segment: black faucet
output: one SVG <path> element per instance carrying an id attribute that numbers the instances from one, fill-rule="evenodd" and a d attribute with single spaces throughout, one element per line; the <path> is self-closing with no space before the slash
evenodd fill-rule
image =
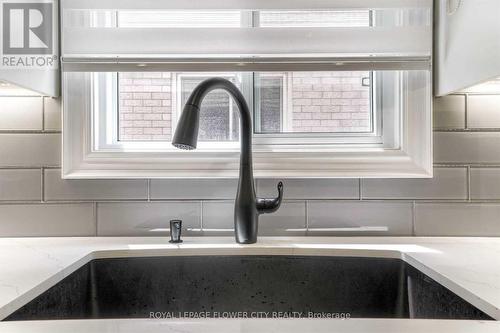
<path id="1" fill-rule="evenodd" d="M 203 98 L 211 91 L 215 89 L 222 89 L 228 92 L 234 99 L 238 107 L 240 115 L 241 146 L 239 180 L 234 212 L 235 233 L 236 243 L 248 244 L 255 243 L 257 239 L 258 227 L 258 218 L 260 214 L 275 212 L 280 207 L 283 196 L 283 185 L 280 181 L 277 186 L 278 192 L 278 197 L 271 199 L 256 198 L 252 164 L 252 120 L 248 106 L 241 92 L 232 82 L 222 78 L 210 78 L 200 83 L 192 92 L 185 105 L 174 135 L 172 143 L 176 148 L 189 150 L 196 149 L 198 136 L 200 108 Z"/>

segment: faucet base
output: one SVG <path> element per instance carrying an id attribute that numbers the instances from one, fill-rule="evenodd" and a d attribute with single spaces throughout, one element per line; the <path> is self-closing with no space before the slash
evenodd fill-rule
<path id="1" fill-rule="evenodd" d="M 254 240 L 240 240 L 236 239 L 236 242 L 239 244 L 254 244 L 258 241 Z"/>

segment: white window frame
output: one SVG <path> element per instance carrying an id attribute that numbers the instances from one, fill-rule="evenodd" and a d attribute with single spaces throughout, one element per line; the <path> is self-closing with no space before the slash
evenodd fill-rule
<path id="1" fill-rule="evenodd" d="M 292 130 L 292 119 L 293 109 L 289 106 L 289 102 L 292 95 L 292 81 L 291 72 L 271 72 L 269 73 L 264 73 L 269 76 L 282 78 L 281 79 L 283 83 L 281 99 L 281 117 L 280 132 L 288 132 Z M 260 74 L 254 74 L 254 110 L 253 114 L 254 118 L 254 128 L 255 132 L 260 133 L 261 127 L 260 123 L 260 119 L 255 119 L 261 112 L 259 104 L 260 102 L 260 96 L 258 84 L 256 86 L 255 81 L 256 81 L 255 76 Z"/>
<path id="2" fill-rule="evenodd" d="M 417 75 L 411 75 L 407 72 L 401 75 L 402 83 L 410 88 L 404 92 L 404 100 L 399 102 L 402 118 L 400 126 L 400 145 L 396 148 L 384 148 L 384 146 L 347 144 L 341 145 L 287 145 L 271 144 L 267 146 L 254 146 L 254 171 L 257 178 L 285 177 L 290 178 L 380 177 L 399 178 L 419 178 L 432 176 L 431 84 L 424 85 L 421 80 L 430 81 L 430 73 L 424 72 Z M 155 149 L 149 142 L 146 149 L 138 143 L 137 150 L 129 145 L 126 150 L 104 149 L 95 149 L 94 143 L 92 89 L 90 73 L 68 72 L 63 75 L 64 86 L 63 113 L 63 177 L 67 179 L 102 178 L 233 178 L 238 176 L 239 162 L 239 149 L 234 147 L 218 148 L 200 147 L 199 151 L 165 151 L 163 142 Z"/>
<path id="3" fill-rule="evenodd" d="M 168 57 L 158 58 L 153 54 L 154 45 L 143 51 L 150 56 L 134 57 L 130 50 L 142 46 L 137 34 L 130 37 L 138 43 L 122 43 L 118 59 L 89 53 L 93 50 L 106 54 L 112 51 L 103 41 L 113 36 L 124 37 L 124 33 L 115 29 L 86 31 L 74 28 L 71 33 L 78 38 L 78 43 L 63 32 L 63 157 L 62 176 L 67 179 L 134 178 L 237 178 L 239 169 L 239 148 L 237 144 L 215 147 L 201 142 L 197 151 L 185 151 L 165 149 L 165 142 L 130 145 L 116 149 L 107 139 L 103 141 L 95 130 L 115 121 L 112 117 L 96 118 L 96 108 L 116 108 L 112 101 L 97 98 L 91 72 L 114 72 L 136 70 L 163 71 L 218 71 L 240 71 L 242 62 L 247 71 L 309 71 L 332 70 L 332 64 L 340 70 L 396 70 L 394 80 L 384 80 L 374 97 L 376 103 L 387 101 L 384 105 L 383 129 L 381 142 L 342 143 L 342 139 L 326 134 L 328 140 L 319 145 L 317 137 L 299 137 L 283 134 L 278 137 L 254 136 L 254 170 L 256 178 L 373 178 L 432 178 L 432 90 L 430 65 L 432 61 L 423 42 L 427 40 L 428 33 L 421 31 L 414 32 L 419 43 L 409 43 L 405 33 L 414 33 L 411 27 L 387 34 L 384 29 L 368 29 L 372 37 L 388 39 L 393 35 L 401 41 L 403 50 L 411 55 L 403 59 L 391 52 L 398 49 L 391 43 L 380 45 L 354 43 L 352 50 L 373 50 L 375 58 L 341 57 L 316 58 L 311 63 L 308 55 L 293 58 L 261 57 L 257 59 L 244 57 L 215 59 L 211 57 L 182 58 Z M 330 45 L 343 45 L 342 40 L 371 40 L 346 28 L 345 30 L 336 30 L 335 41 Z M 427 5 L 428 1 L 420 2 L 413 1 L 412 6 Z M 172 6 L 172 2 L 155 2 L 160 6 Z M 63 7 L 72 8 L 73 2 L 65 1 Z M 363 9 L 364 2 L 358 1 L 355 5 Z M 95 33 L 105 33 L 107 37 L 101 38 Z M 105 89 L 115 89 L 108 82 Z M 86 38 L 91 43 L 84 47 Z M 158 30 L 154 34 L 160 36 L 162 32 Z M 93 100 L 103 100 L 94 105 Z M 95 2 L 96 7 L 105 5 Z M 390 95 L 391 90 L 400 92 Z M 129 6 L 140 6 L 138 2 Z"/>
<path id="4" fill-rule="evenodd" d="M 259 133 L 255 131 L 253 143 L 255 150 L 271 150 L 277 146 L 286 147 L 292 145 L 297 148 L 306 149 L 310 146 L 337 145 L 341 146 L 360 145 L 364 147 L 385 148 L 396 148 L 400 143 L 394 135 L 390 136 L 397 128 L 396 124 L 400 122 L 399 115 L 395 110 L 384 105 L 400 93 L 389 87 L 399 84 L 400 79 L 396 74 L 394 79 L 383 78 L 389 74 L 372 74 L 370 93 L 370 115 L 372 130 L 368 132 L 323 132 L 309 133 L 305 132 Z M 94 151 L 151 151 L 164 152 L 177 150 L 167 141 L 119 140 L 119 116 L 118 97 L 119 93 L 117 73 L 91 73 L 92 116 L 94 128 L 99 130 L 93 130 L 94 143 L 93 147 Z M 177 121 L 183 108 L 179 95 L 181 91 L 181 79 L 188 77 L 238 77 L 241 82 L 241 90 L 247 101 L 253 118 L 256 113 L 254 109 L 256 88 L 254 84 L 254 73 L 235 73 L 183 72 L 173 73 L 171 121 L 173 133 L 177 125 Z M 198 140 L 198 150 L 239 149 L 239 141 L 206 141 Z M 291 82 L 285 82 L 283 101 L 283 114 L 282 121 L 287 121 L 290 130 L 293 111 L 288 104 L 291 93 Z M 284 80 L 291 81 L 290 73 L 273 73 L 269 74 L 280 76 Z M 230 106 L 234 102 L 230 98 Z M 385 117 L 386 123 L 382 124 Z M 379 91 L 378 95 L 373 93 Z"/>

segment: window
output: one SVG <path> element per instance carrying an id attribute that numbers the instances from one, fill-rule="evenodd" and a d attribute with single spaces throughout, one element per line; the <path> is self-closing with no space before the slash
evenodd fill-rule
<path id="1" fill-rule="evenodd" d="M 213 76 L 213 74 L 199 74 L 160 72 L 131 72 L 118 74 L 119 106 L 118 110 L 109 110 L 113 112 L 119 111 L 119 141 L 170 141 L 174 130 L 173 120 L 178 118 L 187 99 L 194 88 L 205 79 Z M 200 119 L 200 128 L 199 137 L 200 141 L 238 141 L 239 135 L 239 121 L 238 114 L 233 101 L 227 93 L 220 91 L 214 91 L 204 101 Z M 218 73 L 218 75 L 231 81 L 241 88 L 241 75 Z"/>
<path id="2" fill-rule="evenodd" d="M 190 5 L 176 0 L 153 9 L 109 0 L 86 9 L 84 2 L 63 0 L 63 61 L 65 85 L 65 109 L 82 107 L 80 122 L 87 121 L 88 129 L 73 139 L 76 145 L 87 143 L 84 155 L 95 158 L 107 156 L 118 165 L 118 156 L 136 161 L 140 167 L 133 172 L 122 164 L 123 173 L 140 177 L 165 176 L 218 176 L 234 174 L 233 162 L 238 153 L 239 119 L 237 107 L 225 91 L 212 91 L 203 102 L 200 121 L 199 148 L 196 152 L 179 152 L 169 144 L 184 104 L 194 87 L 208 77 L 221 76 L 235 83 L 245 96 L 253 115 L 254 145 L 257 175 L 272 176 L 286 175 L 300 177 L 300 169 L 316 171 L 301 176 L 346 176 L 352 168 L 331 164 L 364 151 L 374 156 L 407 153 L 409 142 L 410 119 L 415 118 L 425 130 L 421 135 L 428 135 L 430 105 L 431 1 L 403 2 L 395 8 L 392 1 L 375 9 L 356 1 L 348 7 L 316 8 L 314 2 L 304 1 L 305 8 L 292 3 L 289 8 L 277 10 L 270 4 L 268 8 L 237 8 L 211 0 L 193 10 Z M 399 161 L 408 164 L 403 176 L 429 176 L 429 154 L 423 152 L 418 163 Z M 209 164 L 198 163 L 194 172 L 171 171 L 185 158 L 197 161 L 204 156 L 210 156 L 217 162 Z M 292 161 L 303 161 L 306 155 L 314 155 L 318 162 L 327 156 L 332 159 L 324 165 L 311 161 L 312 165 L 306 166 Z M 358 176 L 370 175 L 362 165 L 358 165 Z M 76 175 L 71 163 L 67 163 L 67 175 Z M 145 161 L 155 161 L 143 170 Z M 420 104 L 416 96 L 426 99 Z M 103 167 L 98 164 L 88 168 Z M 113 11 L 107 2 L 113 3 Z"/>
<path id="3" fill-rule="evenodd" d="M 231 97 L 225 91 L 214 91 L 205 98 L 200 116 L 199 141 L 238 141 L 239 137 L 239 119 L 238 112 Z M 190 94 L 198 84 L 209 77 L 214 76 L 211 74 L 206 75 L 192 74 L 178 74 L 176 79 L 179 88 L 175 92 L 178 101 L 175 112 L 176 118 L 180 116 L 181 111 Z M 220 74 L 216 76 L 223 77 L 234 83 L 241 89 L 242 85 L 241 75 L 231 74 L 226 75 Z"/>
<path id="4" fill-rule="evenodd" d="M 120 73 L 118 83 L 119 141 L 170 141 L 175 127 L 175 119 L 179 116 L 185 101 L 194 87 L 204 79 L 215 76 L 223 77 L 230 80 L 246 93 L 247 100 L 254 100 L 254 134 L 303 133 L 341 133 L 346 132 L 371 133 L 374 128 L 371 105 L 370 72 L 338 71 L 322 71 L 324 72 L 237 73 L 141 72 Z M 225 11 L 221 12 L 155 11 L 123 12 L 116 18 L 118 27 L 202 27 L 206 28 L 251 26 L 272 28 L 295 27 L 356 27 L 370 26 L 370 12 L 366 10 L 360 11 L 273 11 L 251 12 Z M 204 102 L 200 120 L 200 141 L 239 141 L 239 125 L 238 112 L 228 94 L 223 92 L 212 92 Z"/>
<path id="5" fill-rule="evenodd" d="M 196 85 L 208 77 L 219 76 L 231 80 L 244 92 L 254 111 L 254 132 L 256 136 L 260 134 L 301 133 L 312 136 L 316 133 L 324 137 L 330 134 L 353 133 L 370 135 L 377 135 L 374 113 L 378 110 L 372 106 L 372 73 L 365 71 L 325 71 L 305 72 L 241 72 L 237 73 L 145 72 L 121 72 L 117 77 L 118 101 L 112 105 L 118 105 L 118 122 L 118 130 L 105 129 L 118 135 L 111 141 L 126 148 L 128 141 L 142 142 L 143 146 L 152 141 L 170 141 L 185 101 Z M 367 10 L 352 11 L 258 11 L 250 12 L 228 11 L 169 11 L 149 11 L 125 12 L 107 19 L 96 19 L 94 24 L 115 25 L 125 28 L 158 28 L 162 27 L 189 28 L 197 27 L 210 28 L 236 28 L 244 26 L 274 28 L 318 27 L 367 27 L 371 25 L 371 13 Z M 212 142 L 215 148 L 220 142 L 234 142 L 239 140 L 239 125 L 238 110 L 227 93 L 216 90 L 207 96 L 201 111 L 199 141 Z M 115 108 L 108 108 L 105 112 L 116 112 Z M 114 97 L 115 92 L 107 93 Z M 345 137 L 344 142 L 350 141 Z"/>
<path id="6" fill-rule="evenodd" d="M 258 18 L 259 26 L 264 27 L 268 27 L 281 28 L 286 27 L 290 28 L 301 27 L 361 27 L 370 25 L 370 11 L 366 10 L 352 10 L 350 11 L 266 11 L 260 12 Z"/>
<path id="7" fill-rule="evenodd" d="M 120 73 L 118 83 L 119 141 L 170 141 L 174 128 L 173 118 L 178 117 L 189 94 L 202 80 L 215 76 L 227 78 L 248 93 L 247 99 L 254 101 L 254 130 L 255 134 L 288 133 L 371 133 L 374 127 L 371 104 L 371 77 L 369 72 L 311 72 L 255 73 L 208 73 L 136 72 Z M 200 141 L 237 141 L 239 136 L 239 126 L 238 113 L 232 100 L 226 92 L 216 91 L 207 97 L 203 105 L 200 122 Z"/>
<path id="8" fill-rule="evenodd" d="M 293 111 L 293 107 L 290 102 L 291 97 L 289 84 L 290 73 L 261 73 L 254 76 L 254 84 L 256 88 L 254 91 L 255 100 L 254 101 L 254 133 L 276 133 L 285 132 L 290 129 L 290 116 Z"/>

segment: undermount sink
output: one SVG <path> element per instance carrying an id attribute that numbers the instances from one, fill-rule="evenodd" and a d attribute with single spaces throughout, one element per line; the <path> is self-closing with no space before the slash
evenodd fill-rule
<path id="1" fill-rule="evenodd" d="M 238 317 L 254 317 L 258 314 L 292 314 L 296 317 L 327 316 L 344 316 L 352 318 L 404 318 L 493 320 L 493 319 L 435 281 L 402 260 L 387 258 L 323 256 L 239 256 L 176 256 L 97 259 L 91 261 L 6 318 L 5 321 L 26 320 L 92 319 L 119 318 L 149 318 L 160 313 L 167 317 L 181 317 L 188 313 L 214 317 L 238 313 Z"/>

